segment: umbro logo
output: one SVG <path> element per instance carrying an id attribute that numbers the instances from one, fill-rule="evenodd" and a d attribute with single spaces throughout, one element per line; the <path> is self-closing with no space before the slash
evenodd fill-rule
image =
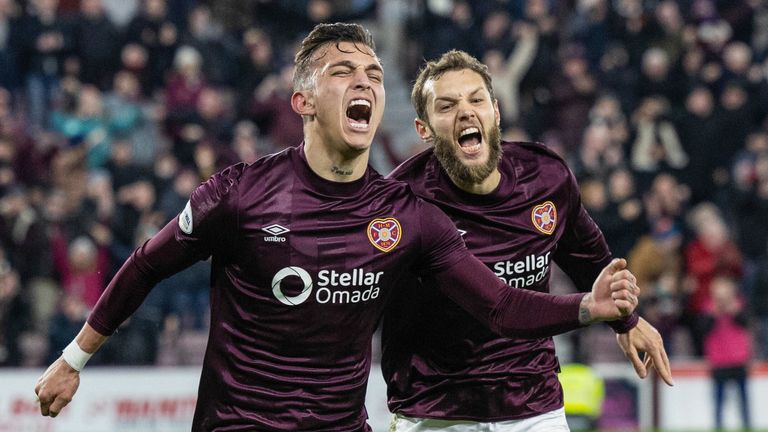
<path id="1" fill-rule="evenodd" d="M 466 230 L 458 229 L 457 230 L 461 237 L 462 237 L 467 234 L 467 231 Z"/>
<path id="2" fill-rule="evenodd" d="M 262 231 L 272 235 L 264 237 L 264 240 L 268 242 L 285 242 L 286 238 L 280 236 L 291 231 L 289 229 L 278 224 L 273 224 L 262 228 Z"/>

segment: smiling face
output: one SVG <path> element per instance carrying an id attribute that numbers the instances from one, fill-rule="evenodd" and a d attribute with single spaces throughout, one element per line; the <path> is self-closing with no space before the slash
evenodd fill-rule
<path id="1" fill-rule="evenodd" d="M 320 48 L 314 59 L 313 77 L 308 85 L 309 89 L 297 91 L 294 95 L 294 109 L 305 117 L 306 141 L 319 142 L 326 146 L 343 153 L 357 153 L 367 151 L 384 114 L 385 94 L 383 83 L 383 71 L 379 61 L 372 49 L 364 44 L 349 42 L 331 42 Z"/>
<path id="2" fill-rule="evenodd" d="M 438 78 L 426 82 L 424 88 L 426 99 L 426 113 L 428 120 L 417 119 L 416 124 L 417 131 L 423 139 L 434 141 L 436 156 L 452 180 L 459 186 L 466 189 L 479 185 L 489 185 L 495 187 L 498 180 L 497 166 L 501 155 L 498 103 L 493 99 L 481 75 L 469 69 L 447 71 Z"/>

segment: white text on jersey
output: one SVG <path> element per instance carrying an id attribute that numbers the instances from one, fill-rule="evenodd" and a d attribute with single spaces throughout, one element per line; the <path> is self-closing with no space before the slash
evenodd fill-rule
<path id="1" fill-rule="evenodd" d="M 544 256 L 539 256 L 532 254 L 525 256 L 522 260 L 514 261 L 509 260 L 497 262 L 493 265 L 494 273 L 507 284 L 516 288 L 523 288 L 531 286 L 541 281 L 545 278 L 549 271 L 550 256 L 551 252 L 547 252 Z"/>

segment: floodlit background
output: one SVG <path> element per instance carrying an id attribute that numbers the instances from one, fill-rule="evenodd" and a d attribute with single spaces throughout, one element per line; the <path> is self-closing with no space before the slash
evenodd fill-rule
<path id="1" fill-rule="evenodd" d="M 714 420 L 714 393 L 710 370 L 731 355 L 750 369 L 747 390 L 752 426 L 768 430 L 768 323 L 768 2 L 764 0 L 485 0 L 290 0 L 0 0 L 0 431 L 173 431 L 189 429 L 207 327 L 209 263 L 202 262 L 157 286 L 140 310 L 90 362 L 76 400 L 56 421 L 37 416 L 33 390 L 35 379 L 77 332 L 107 282 L 129 253 L 179 212 L 196 184 L 230 163 L 250 160 L 301 142 L 301 120 L 290 108 L 292 57 L 298 41 L 318 22 L 355 21 L 373 31 L 386 72 L 388 108 L 373 149 L 371 164 L 383 174 L 423 147 L 415 133 L 408 89 L 421 63 L 455 47 L 483 59 L 493 74 L 505 139 L 541 141 L 565 158 L 579 180 L 584 205 L 602 229 L 615 255 L 627 257 L 642 286 L 641 314 L 661 331 L 674 366 L 676 385 L 672 390 L 651 379 L 640 381 L 622 357 L 611 330 L 602 325 L 556 338 L 561 362 L 587 365 L 603 395 L 593 423 L 603 430 L 710 430 Z M 372 426 L 383 432 L 388 422 L 383 384 L 375 365 L 368 397 Z M 742 424 L 735 386 L 725 393 L 725 425 L 736 430 Z M 713 331 L 710 323 L 721 316 L 735 317 L 731 332 Z M 558 272 L 552 281 L 555 292 L 569 292 L 573 286 Z"/>

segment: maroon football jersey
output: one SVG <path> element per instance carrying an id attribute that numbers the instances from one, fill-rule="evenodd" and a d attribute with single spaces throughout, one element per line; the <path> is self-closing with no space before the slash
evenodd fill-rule
<path id="1" fill-rule="evenodd" d="M 369 168 L 361 179 L 348 183 L 330 182 L 318 176 L 309 168 L 301 146 L 262 158 L 251 165 L 237 164 L 213 176 L 194 191 L 188 204 L 178 217 L 132 254 L 113 279 L 87 322 L 98 332 L 109 336 L 138 306 L 155 283 L 198 260 L 212 256 L 211 325 L 193 424 L 194 431 L 354 431 L 367 430 L 364 399 L 371 358 L 371 339 L 392 290 L 407 288 L 398 282 L 409 273 L 438 279 L 445 295 L 459 303 L 488 327 L 507 335 L 539 334 L 551 335 L 579 327 L 578 310 L 582 296 L 547 296 L 529 291 L 508 291 L 495 275 L 469 253 L 450 219 L 433 205 L 416 197 L 406 183 L 385 179 Z"/>
<path id="2" fill-rule="evenodd" d="M 384 318 L 382 369 L 388 385 L 388 401 L 391 411 L 412 417 L 493 421 L 526 418 L 563 407 L 562 391 L 557 378 L 558 364 L 552 339 L 507 339 L 494 334 L 440 293 L 429 278 L 409 278 L 409 286 L 397 293 Z M 455 186 L 442 168 L 430 149 L 408 160 L 389 176 L 409 183 L 417 195 L 441 208 L 452 219 L 470 251 L 512 289 L 521 289 L 548 292 L 552 265 L 556 263 L 584 290 L 589 290 L 595 278 L 611 258 L 602 234 L 580 203 L 580 194 L 573 175 L 561 159 L 541 145 L 526 143 L 504 143 L 500 185 L 489 195 L 469 194 Z"/>

